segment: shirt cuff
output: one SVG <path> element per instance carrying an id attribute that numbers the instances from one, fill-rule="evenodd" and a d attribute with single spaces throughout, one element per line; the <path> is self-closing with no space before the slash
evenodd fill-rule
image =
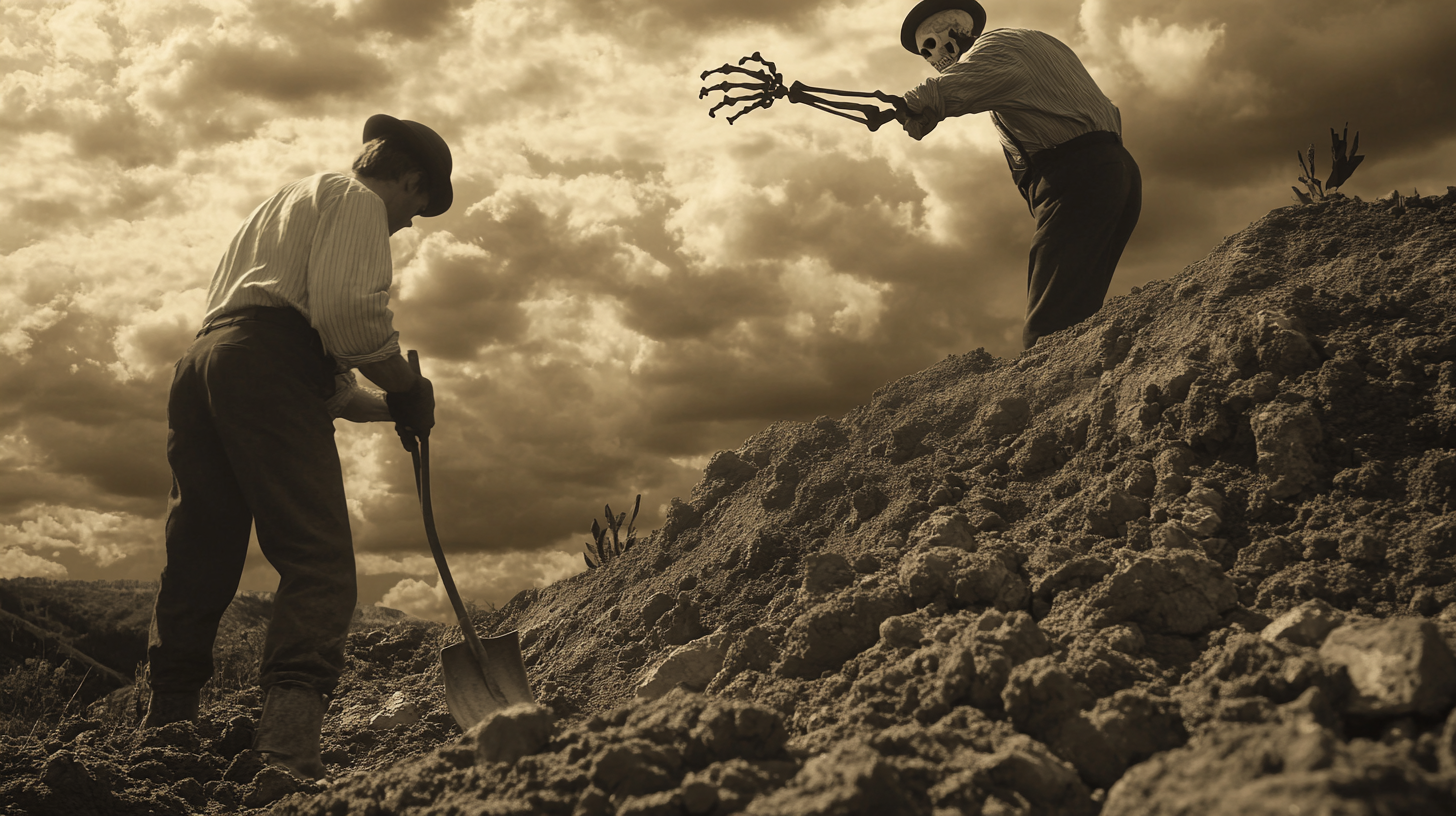
<path id="1" fill-rule="evenodd" d="M 394 331 L 381 347 L 369 353 L 356 355 L 349 355 L 333 354 L 333 358 L 341 367 L 351 369 L 364 364 L 378 362 L 400 354 L 400 348 L 398 340 L 398 332 Z"/>
<path id="2" fill-rule="evenodd" d="M 359 389 L 357 379 L 352 370 L 346 369 L 336 374 L 334 379 L 335 387 L 334 393 L 326 402 L 326 406 L 331 418 L 339 418 L 353 397 L 353 392 Z"/>

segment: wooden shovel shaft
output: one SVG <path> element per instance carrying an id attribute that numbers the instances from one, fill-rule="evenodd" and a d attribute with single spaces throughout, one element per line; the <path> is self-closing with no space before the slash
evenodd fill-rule
<path id="1" fill-rule="evenodd" d="M 431 499 L 429 457 L 429 439 L 427 434 L 418 436 L 417 450 L 411 451 L 426 534 L 436 565 L 460 626 L 463 639 L 479 667 L 481 675 L 492 694 L 505 704 L 505 696 L 492 680 L 487 670 L 488 662 L 484 647 L 480 640 L 455 584 L 436 531 Z M 418 375 L 420 370 L 417 350 L 410 350 L 408 354 L 409 364 Z"/>

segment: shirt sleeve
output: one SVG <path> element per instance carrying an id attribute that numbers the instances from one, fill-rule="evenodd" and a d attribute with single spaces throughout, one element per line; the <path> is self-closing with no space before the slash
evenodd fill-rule
<path id="1" fill-rule="evenodd" d="M 308 294 L 310 318 L 327 351 L 345 368 L 380 361 L 399 353 L 398 334 L 392 327 L 392 312 L 388 307 L 392 270 L 387 216 L 384 204 L 371 190 L 348 190 L 321 205 L 319 224 L 309 261 Z"/>
<path id="2" fill-rule="evenodd" d="M 1011 107 L 1015 107 L 1029 85 L 1029 78 L 1022 60 L 1018 57 L 1010 41 L 996 32 L 989 32 L 982 35 L 961 61 L 949 67 L 944 74 L 930 77 L 904 96 L 913 117 L 924 124 L 926 132 L 944 118 Z"/>

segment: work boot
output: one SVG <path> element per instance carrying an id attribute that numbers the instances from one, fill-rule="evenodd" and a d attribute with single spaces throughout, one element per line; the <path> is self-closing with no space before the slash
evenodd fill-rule
<path id="1" fill-rule="evenodd" d="M 142 724 L 147 728 L 156 728 L 174 722 L 195 720 L 198 714 L 200 694 L 196 691 L 188 692 L 167 692 L 151 690 L 148 708 Z"/>
<path id="2" fill-rule="evenodd" d="M 265 762 L 282 767 L 300 777 L 311 779 L 323 778 L 326 774 L 320 755 L 320 742 L 322 722 L 326 705 L 322 694 L 307 686 L 290 683 L 275 685 L 268 690 L 261 718 L 255 733 L 254 750 L 264 754 Z"/>

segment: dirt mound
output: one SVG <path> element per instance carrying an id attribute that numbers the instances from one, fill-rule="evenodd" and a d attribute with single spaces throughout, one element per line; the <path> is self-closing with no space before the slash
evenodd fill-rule
<path id="1" fill-rule="evenodd" d="M 513 710 L 461 738 L 443 707 L 435 655 L 444 629 L 401 624 L 350 636 L 351 667 L 325 725 L 334 781 L 323 790 L 259 771 L 246 745 L 258 704 L 240 695 L 191 724 L 142 733 L 64 724 L 41 741 L 10 741 L 0 796 L 40 812 L 119 812 L 232 812 L 271 805 L 274 813 L 765 814 L 1098 814 L 1351 812 L 1456 813 L 1456 308 L 1456 191 L 1443 196 L 1366 203 L 1343 199 L 1274 211 L 1177 276 L 1112 300 L 1096 317 L 1010 361 L 973 351 L 886 386 L 844 418 L 777 424 L 711 461 L 688 502 L 675 502 L 663 528 L 606 567 L 522 595 L 480 621 L 483 632 L 518 628 L 541 710 Z"/>

